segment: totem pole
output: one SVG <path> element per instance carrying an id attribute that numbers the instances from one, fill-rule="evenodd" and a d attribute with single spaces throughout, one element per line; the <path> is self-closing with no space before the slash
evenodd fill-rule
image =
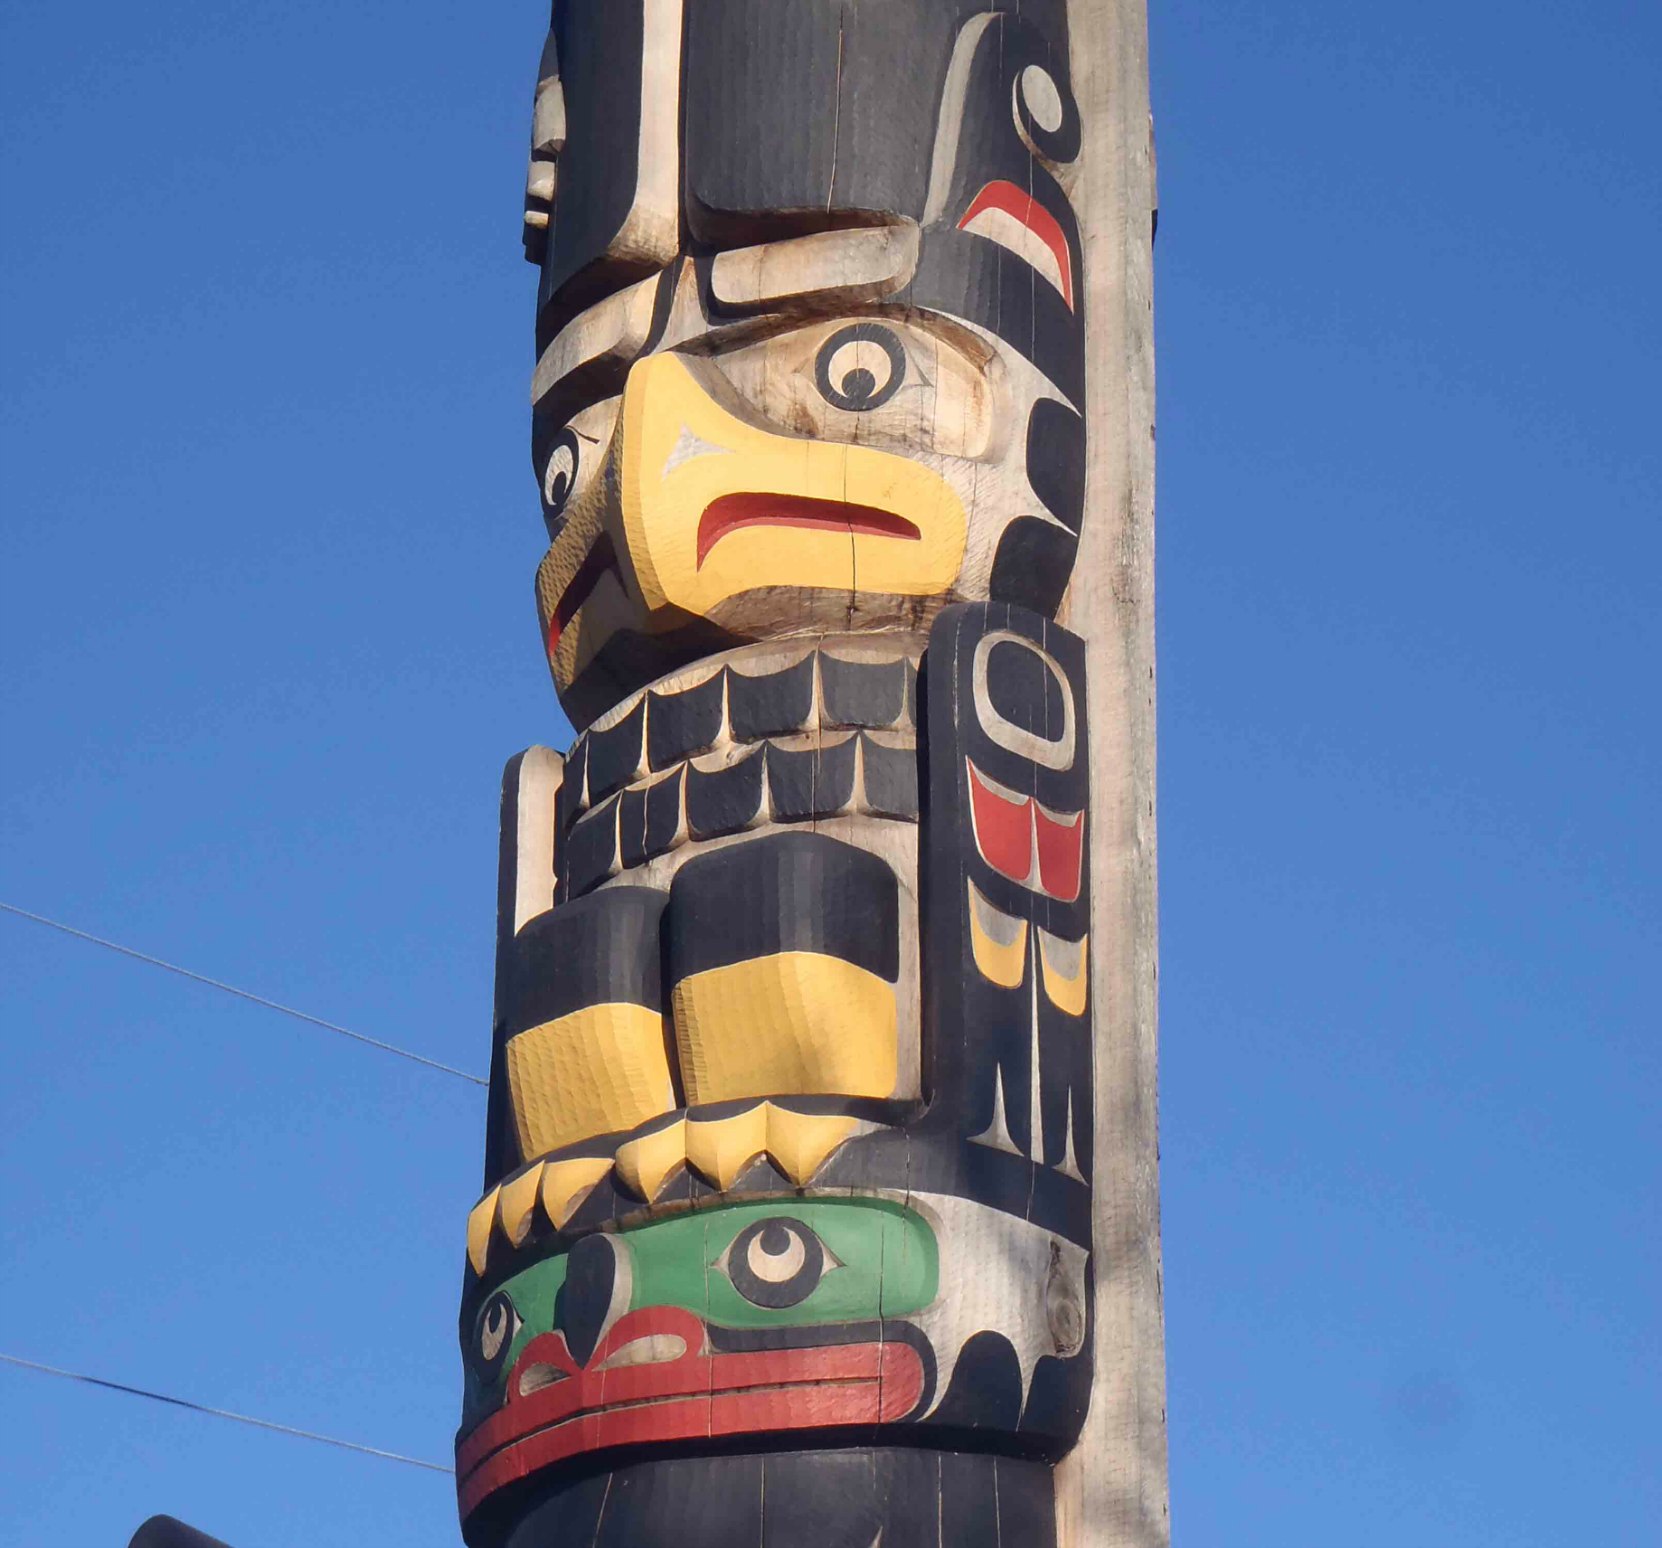
<path id="1" fill-rule="evenodd" d="M 464 1535 L 473 1548 L 1066 1548 L 1165 1541 L 1164 1422 L 1153 1116 L 1153 883 L 1147 275 L 1152 183 L 1139 0 L 555 0 L 536 96 L 525 247 L 539 269 L 532 447 L 550 543 L 535 580 L 546 658 L 577 737 L 565 756 L 537 746 L 509 762 L 503 796 L 497 975 L 484 1196 L 471 1214 L 460 1329 L 466 1383 L 456 1465 Z"/>

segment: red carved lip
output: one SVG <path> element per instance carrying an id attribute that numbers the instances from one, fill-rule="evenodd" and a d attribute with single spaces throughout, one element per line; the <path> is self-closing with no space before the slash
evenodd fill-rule
<path id="1" fill-rule="evenodd" d="M 602 533 L 590 549 L 561 595 L 547 624 L 546 649 L 549 658 L 553 657 L 564 629 L 588 598 L 606 573 L 619 574 L 614 546 L 609 535 Z"/>
<path id="2" fill-rule="evenodd" d="M 626 1313 L 600 1341 L 585 1366 L 578 1366 L 560 1333 L 539 1335 L 525 1347 L 509 1376 L 505 1405 L 466 1436 L 456 1447 L 459 1506 L 464 1519 L 491 1493 L 550 1464 L 604 1447 L 824 1426 L 892 1422 L 914 1409 L 924 1390 L 921 1356 L 906 1342 L 875 1342 L 720 1353 L 705 1352 L 705 1325 L 696 1315 L 676 1307 L 651 1307 Z M 625 1363 L 631 1345 L 646 1355 L 670 1354 L 638 1364 Z"/>
<path id="3" fill-rule="evenodd" d="M 836 531 L 917 540 L 922 536 L 916 524 L 888 510 L 866 505 L 808 496 L 741 491 L 721 496 L 707 504 L 699 521 L 695 567 L 701 568 L 711 549 L 727 534 L 745 527 L 770 526 Z"/>

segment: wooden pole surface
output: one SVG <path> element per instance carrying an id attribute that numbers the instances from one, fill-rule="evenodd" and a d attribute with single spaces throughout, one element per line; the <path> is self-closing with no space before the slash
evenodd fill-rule
<path id="1" fill-rule="evenodd" d="M 1170 1540 L 1167 1464 L 1157 1121 L 1158 925 L 1154 599 L 1154 449 L 1155 419 L 1152 252 L 1157 195 L 1149 78 L 1146 0 L 1092 0 L 1071 13 L 1074 77 L 1087 139 L 1076 196 L 1087 253 L 1089 438 L 1086 523 L 1063 619 L 1087 641 L 1088 695 L 1093 735 L 1093 917 L 1098 949 L 1093 961 L 1097 1168 L 1093 1201 L 1096 1278 L 1095 1373 L 1091 1405 L 1081 1443 L 1057 1469 L 1061 1540 L 1069 1548 L 1154 1548 Z"/>

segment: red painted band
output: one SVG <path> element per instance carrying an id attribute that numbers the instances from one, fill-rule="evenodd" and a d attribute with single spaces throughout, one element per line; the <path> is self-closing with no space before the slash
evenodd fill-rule
<path id="1" fill-rule="evenodd" d="M 603 1447 L 778 1430 L 898 1421 L 912 1411 L 923 1394 L 924 1374 L 920 1355 L 904 1342 L 842 1344 L 721 1354 L 704 1352 L 704 1324 L 681 1308 L 654 1307 L 627 1313 L 598 1345 L 586 1366 L 579 1369 L 560 1333 L 542 1335 L 528 1343 L 510 1375 L 505 1404 L 457 1446 L 458 1500 L 464 1517 L 498 1488 L 552 1464 Z M 650 1337 L 681 1339 L 685 1352 L 672 1359 L 605 1370 L 600 1367 L 633 1342 Z M 535 1366 L 544 1377 L 560 1376 L 519 1397 L 521 1381 Z"/>

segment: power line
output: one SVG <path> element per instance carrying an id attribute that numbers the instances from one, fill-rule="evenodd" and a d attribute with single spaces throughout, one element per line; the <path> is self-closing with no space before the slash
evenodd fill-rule
<path id="1" fill-rule="evenodd" d="M 259 995 L 0 900 L 1 910 L 136 960 L 162 969 L 293 1018 L 341 1035 L 378 1049 L 481 1086 L 489 1084 L 481 1077 L 263 997 Z"/>
<path id="2" fill-rule="evenodd" d="M 340 1448 L 445 1474 L 454 1474 L 452 1467 L 282 1424 L 197 1403 L 184 1399 L 64 1369 L 0 1352 L 0 1360 L 18 1367 L 137 1397 L 148 1399 L 209 1416 L 229 1420 L 294 1437 L 320 1442 Z"/>

